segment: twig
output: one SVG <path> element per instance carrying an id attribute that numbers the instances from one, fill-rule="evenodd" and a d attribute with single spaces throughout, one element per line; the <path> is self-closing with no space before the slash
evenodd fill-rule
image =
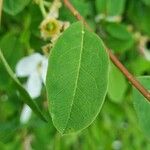
<path id="1" fill-rule="evenodd" d="M 139 84 L 141 83 L 136 80 L 136 79 L 126 68 L 118 59 L 111 51 L 110 49 L 106 48 L 107 52 L 108 50 L 109 56 L 111 60 L 118 69 L 125 75 L 128 80 L 142 95 L 150 102 L 150 94 L 147 89 L 145 89 L 143 85 Z M 92 30 L 85 20 L 80 14 L 74 7 L 70 2 L 69 0 L 64 0 L 64 3 L 66 6 L 78 20 L 83 22 L 87 28 L 91 30 L 92 32 Z"/>

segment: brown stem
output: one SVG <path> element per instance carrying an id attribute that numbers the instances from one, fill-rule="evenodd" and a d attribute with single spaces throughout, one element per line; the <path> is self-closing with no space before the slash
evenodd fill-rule
<path id="1" fill-rule="evenodd" d="M 125 67 L 112 52 L 107 48 L 106 48 L 109 54 L 109 56 L 111 60 L 114 64 L 126 77 L 131 84 L 150 102 L 150 94 L 147 89 L 144 88 L 143 85 L 140 84 L 136 79 Z M 70 2 L 69 0 L 64 0 L 64 3 L 66 6 L 72 13 L 76 18 L 84 23 L 86 27 L 92 31 L 92 30 L 85 20 L 80 14 L 74 7 Z"/>

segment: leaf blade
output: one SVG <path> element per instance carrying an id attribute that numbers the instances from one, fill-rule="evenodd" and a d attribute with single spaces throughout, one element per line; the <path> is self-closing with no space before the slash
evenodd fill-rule
<path id="1" fill-rule="evenodd" d="M 138 119 L 140 126 L 144 133 L 147 137 L 150 137 L 150 130 L 149 128 L 150 124 L 150 120 L 149 116 L 150 112 L 150 102 L 148 102 L 144 96 L 134 88 L 133 91 L 133 100 L 134 100 L 133 102 L 134 106 Z M 138 77 L 138 79 L 144 86 L 146 88 L 149 90 L 150 90 L 150 76 L 140 76 L 142 77 Z"/>
<path id="2" fill-rule="evenodd" d="M 111 63 L 110 64 L 109 80 L 108 89 L 108 95 L 110 99 L 114 102 L 120 103 L 123 99 L 126 91 L 127 89 L 127 84 L 125 78 L 122 74 L 118 69 L 118 68 Z M 117 77 L 117 81 L 116 83 L 116 79 Z"/>
<path id="3" fill-rule="evenodd" d="M 46 85 L 51 108 L 50 107 L 50 111 L 54 125 L 61 133 L 68 133 L 77 131 L 81 130 L 85 128 L 91 124 L 97 115 L 104 101 L 107 89 L 108 71 L 108 56 L 105 50 L 102 42 L 95 34 L 90 32 L 79 22 L 77 22 L 64 32 L 62 36 L 59 38 L 51 52 L 49 59 L 49 64 Z M 99 75 L 103 72 L 104 78 L 99 81 Z M 98 87 L 99 88 L 103 88 L 102 92 Z M 60 56 L 60 49 L 62 54 Z M 99 67 L 103 67 L 100 70 Z M 92 99 L 94 104 L 93 106 Z M 98 69 L 98 71 L 95 70 Z M 85 88 L 88 87 L 88 89 Z M 98 93 L 101 92 L 101 94 Z"/>

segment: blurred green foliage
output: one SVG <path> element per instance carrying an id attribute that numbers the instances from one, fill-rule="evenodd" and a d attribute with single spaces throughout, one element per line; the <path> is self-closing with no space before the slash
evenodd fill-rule
<path id="1" fill-rule="evenodd" d="M 11 80 L 0 63 L 0 150 L 20 150 L 24 149 L 47 150 L 99 150 L 117 150 L 121 149 L 126 150 L 150 150 L 150 143 L 148 138 L 144 136 L 144 135 L 139 128 L 138 121 L 133 106 L 131 92 L 131 87 L 126 80 L 113 65 L 110 69 L 110 83 L 115 85 L 110 85 L 107 98 L 101 112 L 93 124 L 82 132 L 74 135 L 62 136 L 58 133 L 51 123 L 46 123 L 37 118 L 33 113 L 30 121 L 26 124 L 20 124 L 20 115 L 23 105 L 17 92 Z M 150 75 L 150 61 L 146 60 L 139 50 L 140 37 L 145 36 L 150 37 L 150 0 L 72 0 L 71 1 L 74 5 L 85 18 L 91 26 L 114 52 L 122 62 L 135 76 L 146 75 Z M 40 35 L 39 25 L 43 19 L 42 14 L 38 6 L 31 0 L 4 0 L 1 25 L 0 30 L 0 46 L 9 64 L 14 71 L 16 64 L 22 57 L 30 54 L 34 51 L 37 52 L 41 52 L 41 47 L 48 43 L 42 39 Z M 66 7 L 63 5 L 60 10 L 59 19 L 74 22 L 76 20 Z M 41 96 L 35 100 L 43 109 L 46 99 L 45 88 L 43 88 Z M 149 39 L 148 42 L 144 45 L 147 50 L 149 50 Z M 116 16 L 122 18 L 118 20 L 115 20 Z M 21 82 L 27 79 L 20 79 Z"/>

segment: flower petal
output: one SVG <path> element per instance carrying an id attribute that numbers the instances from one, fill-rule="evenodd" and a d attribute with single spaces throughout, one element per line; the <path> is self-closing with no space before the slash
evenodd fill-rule
<path id="1" fill-rule="evenodd" d="M 20 122 L 23 124 L 27 123 L 29 121 L 32 111 L 29 106 L 25 104 L 23 107 L 20 118 Z"/>
<path id="2" fill-rule="evenodd" d="M 37 69 L 38 64 L 42 61 L 43 57 L 40 53 L 35 53 L 31 55 L 23 58 L 17 63 L 16 70 L 16 75 L 19 77 L 24 77 L 28 76 Z"/>
<path id="3" fill-rule="evenodd" d="M 50 17 L 57 18 L 59 17 L 59 9 L 62 5 L 60 0 L 54 0 L 54 1 L 51 6 L 48 16 Z"/>
<path id="4" fill-rule="evenodd" d="M 35 71 L 35 72 L 32 73 L 29 77 L 26 84 L 26 89 L 31 97 L 34 98 L 38 98 L 36 97 L 40 96 L 42 87 L 42 81 L 40 77 L 40 74 L 39 73 Z"/>
<path id="5" fill-rule="evenodd" d="M 48 65 L 48 60 L 45 56 L 45 60 L 44 58 L 41 65 L 41 75 L 43 83 L 45 84 L 47 71 Z"/>

